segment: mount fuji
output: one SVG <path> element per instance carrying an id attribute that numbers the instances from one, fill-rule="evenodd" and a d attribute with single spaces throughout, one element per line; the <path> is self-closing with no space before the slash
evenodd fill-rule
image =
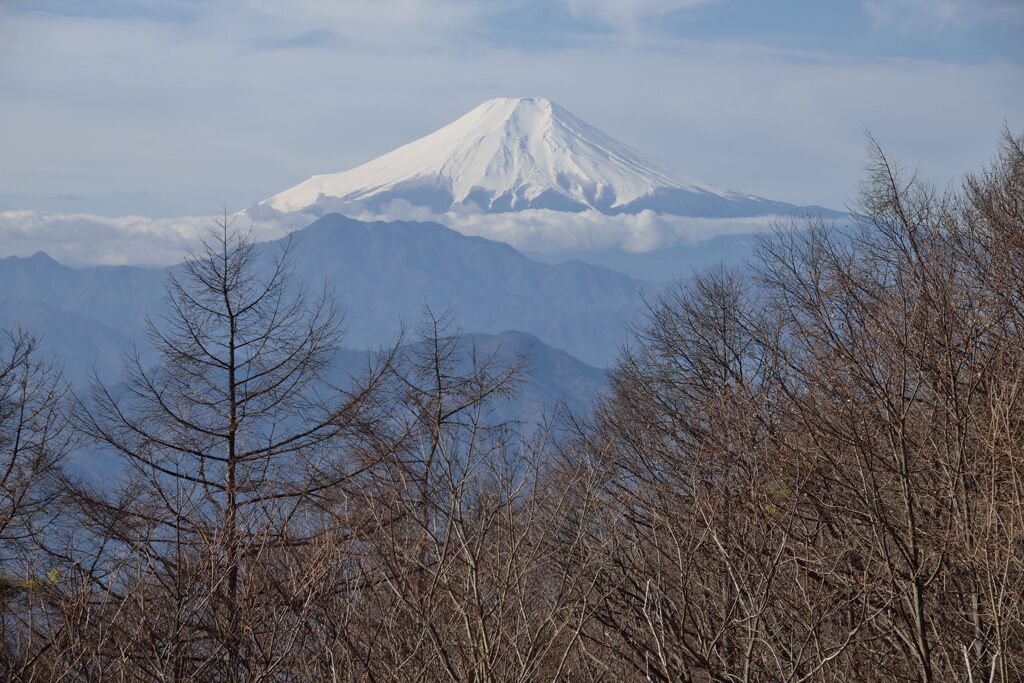
<path id="1" fill-rule="evenodd" d="M 441 129 L 350 170 L 314 176 L 258 204 L 282 213 L 300 212 L 319 216 L 332 211 L 385 213 L 389 204 L 398 200 L 439 213 L 466 209 L 486 213 L 502 213 L 533 209 L 573 212 L 595 211 L 605 215 L 638 214 L 648 210 L 662 215 L 710 218 L 733 218 L 775 215 L 839 215 L 821 207 L 797 206 L 719 187 L 682 176 L 609 136 L 547 98 L 498 98 L 487 101 Z"/>

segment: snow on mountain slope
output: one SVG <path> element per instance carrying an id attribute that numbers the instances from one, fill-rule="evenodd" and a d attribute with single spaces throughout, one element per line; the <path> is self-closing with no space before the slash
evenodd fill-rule
<path id="1" fill-rule="evenodd" d="M 486 102 L 441 129 L 349 171 L 313 177 L 262 202 L 281 213 L 334 210 L 349 202 L 374 207 L 397 198 L 441 212 L 470 203 L 488 212 L 540 209 L 571 211 L 597 210 L 603 213 L 637 213 L 646 209 L 681 215 L 751 215 L 778 213 L 780 207 L 798 208 L 731 191 L 682 177 L 617 141 L 546 98 L 497 98 Z"/>

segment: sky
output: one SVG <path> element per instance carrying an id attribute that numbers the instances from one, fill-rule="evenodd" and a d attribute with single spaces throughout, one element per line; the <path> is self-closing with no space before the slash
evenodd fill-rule
<path id="1" fill-rule="evenodd" d="M 437 129 L 491 96 L 543 96 L 687 176 L 782 201 L 842 208 L 853 198 L 865 161 L 865 131 L 871 131 L 893 156 L 943 186 L 989 161 L 1003 125 L 1024 132 L 1024 0 L 367 0 L 134 0 L 0 0 L 0 212 L 23 225 L 46 223 L 46 216 L 88 214 L 114 218 L 208 216 L 225 204 L 243 209 L 314 174 L 342 171 Z M 0 224 L 0 253 L 11 237 Z"/>

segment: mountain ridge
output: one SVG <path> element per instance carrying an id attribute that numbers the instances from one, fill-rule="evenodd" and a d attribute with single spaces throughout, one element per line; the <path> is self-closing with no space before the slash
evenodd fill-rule
<path id="1" fill-rule="evenodd" d="M 268 257 L 290 240 L 297 281 L 314 290 L 331 287 L 339 305 L 346 313 L 347 345 L 366 349 L 391 342 L 406 323 L 417 321 L 425 306 L 439 312 L 452 308 L 462 329 L 491 334 L 515 328 L 535 335 L 545 343 L 565 351 L 591 365 L 607 366 L 627 336 L 626 324 L 642 310 L 644 294 L 658 286 L 603 267 L 576 261 L 552 265 L 534 261 L 505 243 L 478 237 L 468 237 L 435 222 L 363 222 L 332 213 L 280 240 L 259 243 L 259 250 Z M 46 256 L 0 258 L 0 300 L 36 300 L 55 310 L 95 319 L 130 334 L 139 331 L 146 317 L 160 311 L 167 269 L 127 266 L 67 267 Z"/>

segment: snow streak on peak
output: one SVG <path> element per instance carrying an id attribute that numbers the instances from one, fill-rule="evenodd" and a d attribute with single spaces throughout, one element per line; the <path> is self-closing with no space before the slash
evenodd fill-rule
<path id="1" fill-rule="evenodd" d="M 399 198 L 441 210 L 471 203 L 488 212 L 538 208 L 578 211 L 590 209 L 618 214 L 639 200 L 661 194 L 683 192 L 716 199 L 749 198 L 677 175 L 600 131 L 546 98 L 498 98 L 489 100 L 439 130 L 349 171 L 312 177 L 264 202 L 280 212 L 302 211 L 328 200 L 333 204 L 377 202 Z"/>

